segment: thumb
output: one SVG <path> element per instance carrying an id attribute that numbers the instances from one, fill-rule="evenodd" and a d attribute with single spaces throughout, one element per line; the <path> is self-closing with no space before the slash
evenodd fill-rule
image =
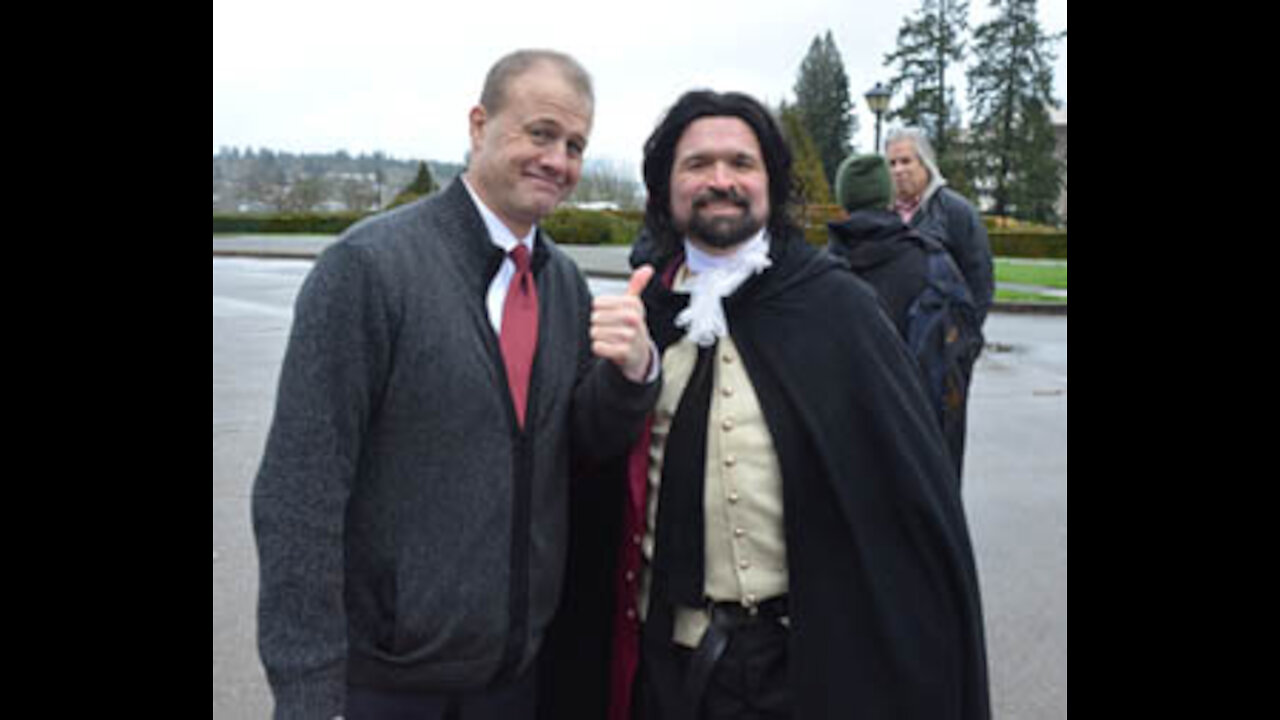
<path id="1" fill-rule="evenodd" d="M 654 268 L 650 265 L 645 264 L 636 270 L 631 277 L 626 291 L 626 295 L 638 298 L 649 283 L 654 273 Z"/>

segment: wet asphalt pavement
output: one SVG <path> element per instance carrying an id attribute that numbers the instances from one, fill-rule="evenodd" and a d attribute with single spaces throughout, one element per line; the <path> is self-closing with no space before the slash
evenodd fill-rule
<path id="1" fill-rule="evenodd" d="M 994 718 L 1024 720 L 1067 718 L 1067 317 L 993 313 L 984 328 L 990 345 L 976 367 L 971 399 L 964 493 L 980 574 L 985 609 Z M 269 718 L 272 703 L 255 649 L 257 566 L 250 521 L 249 495 L 272 413 L 276 383 L 292 314 L 292 303 L 311 260 L 213 258 L 213 718 Z M 592 281 L 593 291 L 618 292 L 626 283 L 617 280 Z"/>

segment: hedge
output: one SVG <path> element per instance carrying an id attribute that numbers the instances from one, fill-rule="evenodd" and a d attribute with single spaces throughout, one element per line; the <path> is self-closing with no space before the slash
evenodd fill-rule
<path id="1" fill-rule="evenodd" d="M 985 223 L 994 256 L 1002 257 L 1067 259 L 1067 231 L 1001 218 L 984 216 Z M 810 244 L 824 248 L 827 243 L 827 223 L 842 221 L 848 215 L 837 205 L 813 205 L 805 208 L 802 218 L 806 239 Z"/>
<path id="2" fill-rule="evenodd" d="M 643 214 L 638 212 L 590 211 L 573 208 L 559 208 L 540 223 L 559 244 L 630 244 L 639 232 Z M 339 234 L 367 215 L 362 213 L 348 212 L 342 213 L 230 214 L 213 214 L 213 234 Z"/>
<path id="3" fill-rule="evenodd" d="M 354 211 L 343 213 L 296 213 L 274 214 L 213 214 L 213 233 L 272 234 L 339 234 L 366 215 Z"/>
<path id="4" fill-rule="evenodd" d="M 1001 230 L 991 230 L 989 234 L 993 255 L 1000 257 L 1059 259 L 1067 259 L 1067 232 L 1013 232 Z"/>
<path id="5" fill-rule="evenodd" d="M 1020 221 L 1010 218 L 984 216 L 984 222 L 988 230 L 994 256 L 1006 257 L 1067 259 L 1067 232 L 1056 228 Z"/>
<path id="6" fill-rule="evenodd" d="M 544 219 L 540 224 L 559 245 L 630 245 L 639 233 L 642 222 L 638 219 L 633 219 L 626 213 L 607 211 L 592 211 L 566 207 L 557 209 Z"/>
<path id="7" fill-rule="evenodd" d="M 593 211 L 564 207 L 556 210 L 543 221 L 542 225 L 559 244 L 566 245 L 629 245 L 639 233 L 643 223 L 643 213 L 638 211 Z M 339 234 L 366 215 L 349 212 L 328 214 L 310 213 L 269 215 L 263 214 L 214 214 L 213 233 L 269 234 L 284 233 L 319 234 Z M 993 255 L 1004 257 L 1067 259 L 1067 232 L 1019 224 L 1004 228 L 987 218 Z M 837 222 L 845 217 L 844 211 L 834 204 L 806 207 L 802 217 L 807 242 L 819 247 L 825 247 L 827 240 L 827 222 Z"/>

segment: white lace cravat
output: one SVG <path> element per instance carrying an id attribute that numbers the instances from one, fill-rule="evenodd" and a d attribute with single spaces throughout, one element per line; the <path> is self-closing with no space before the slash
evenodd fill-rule
<path id="1" fill-rule="evenodd" d="M 688 307 L 676 316 L 676 326 L 687 329 L 688 337 L 700 346 L 708 347 L 729 333 L 721 299 L 731 294 L 753 274 L 758 274 L 773 264 L 768 256 L 769 245 L 767 232 L 762 230 L 751 239 L 743 243 L 732 256 L 714 256 L 701 251 L 686 239 L 685 243 L 687 268 L 694 275 L 689 285 L 691 295 Z"/>

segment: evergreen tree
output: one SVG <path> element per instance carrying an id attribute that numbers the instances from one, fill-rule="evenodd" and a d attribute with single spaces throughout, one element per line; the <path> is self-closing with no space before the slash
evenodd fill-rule
<path id="1" fill-rule="evenodd" d="M 972 177 L 993 200 L 993 214 L 1047 223 L 1057 222 L 1054 206 L 1061 184 L 1061 161 L 1054 155 L 1055 141 L 1048 110 L 1055 105 L 1052 86 L 1053 45 L 1066 34 L 1044 35 L 1036 16 L 1036 0 L 991 0 L 991 5 L 999 10 L 997 17 L 975 30 L 974 54 L 978 62 L 968 71 L 969 99 L 973 114 L 971 137 Z"/>
<path id="2" fill-rule="evenodd" d="M 433 178 L 427 163 L 420 161 L 415 179 L 404 191 L 413 193 L 419 196 L 424 196 L 435 192 L 438 188 Z"/>
<path id="3" fill-rule="evenodd" d="M 889 81 L 890 91 L 904 99 L 901 105 L 887 113 L 887 119 L 922 128 L 928 135 L 937 155 L 940 170 L 952 188 L 966 195 L 973 194 L 967 182 L 959 109 L 955 99 L 955 90 L 947 81 L 948 69 L 963 62 L 966 53 L 969 7 L 968 0 L 922 0 L 920 7 L 913 16 L 905 19 L 899 31 L 897 50 L 885 56 L 884 66 L 896 68 L 896 75 Z"/>
<path id="4" fill-rule="evenodd" d="M 796 190 L 796 195 L 801 198 L 803 205 L 822 204 L 829 204 L 833 202 L 830 186 L 824 174 L 823 165 L 812 137 L 805 128 L 797 109 L 783 102 L 778 111 L 780 125 L 793 157 L 793 184 Z"/>
<path id="5" fill-rule="evenodd" d="M 399 193 L 393 201 L 390 207 L 394 207 L 405 204 L 426 196 L 438 190 L 427 163 L 420 161 L 417 173 L 412 183 Z"/>
<path id="6" fill-rule="evenodd" d="M 835 45 L 832 33 L 828 30 L 825 37 L 815 37 L 802 63 L 794 90 L 796 94 L 796 106 L 803 124 L 814 142 L 823 166 L 823 173 L 829 186 L 834 184 L 834 174 L 840 162 L 853 151 L 849 140 L 857 129 L 857 119 L 852 113 L 854 108 L 849 95 L 849 83 L 840 54 Z"/>
<path id="7" fill-rule="evenodd" d="M 887 113 L 887 118 L 925 129 L 936 151 L 942 156 L 957 133 L 959 112 L 954 99 L 954 89 L 947 85 L 946 70 L 953 64 L 958 64 L 964 60 L 965 48 L 964 36 L 968 29 L 968 0 L 923 0 L 914 18 L 906 18 L 899 31 L 897 50 L 885 56 L 885 66 L 897 65 L 897 75 L 889 81 L 891 91 L 904 97 L 903 105 Z"/>

